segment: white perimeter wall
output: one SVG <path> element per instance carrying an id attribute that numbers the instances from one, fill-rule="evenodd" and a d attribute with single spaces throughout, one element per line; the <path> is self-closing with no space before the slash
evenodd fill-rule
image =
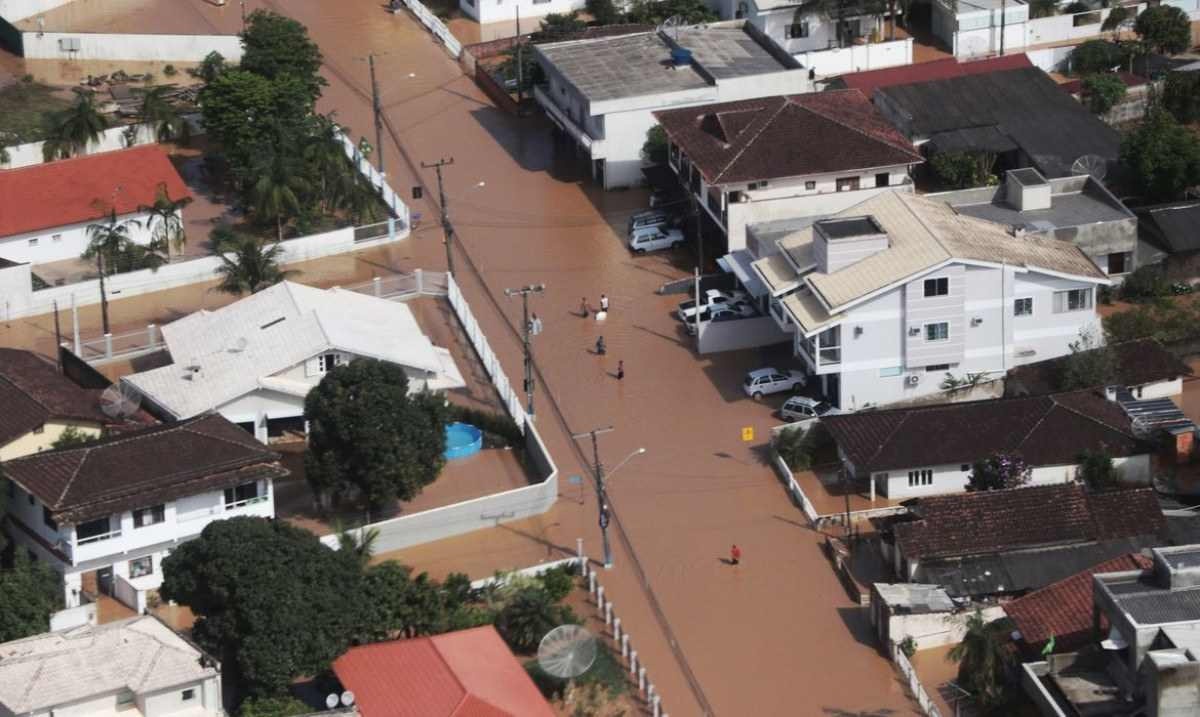
<path id="1" fill-rule="evenodd" d="M 815 51 L 803 51 L 793 53 L 795 58 L 807 68 L 811 68 L 818 77 L 878 69 L 911 64 L 913 60 L 912 46 L 913 42 L 911 38 L 906 39 Z"/>
<path id="2" fill-rule="evenodd" d="M 200 62 L 213 51 L 219 52 L 228 61 L 235 63 L 241 60 L 242 48 L 240 38 L 235 35 L 108 34 L 91 33 L 24 32 L 22 36 L 23 56 L 28 59 L 50 59 L 178 62 Z M 68 52 L 60 47 L 60 39 L 78 39 L 80 49 L 76 52 Z"/>
<path id="3" fill-rule="evenodd" d="M 0 17 L 11 23 L 42 13 L 66 4 L 73 0 L 0 0 Z"/>
<path id="4" fill-rule="evenodd" d="M 518 11 L 521 20 L 536 18 L 552 13 L 567 13 L 573 10 L 584 10 L 587 0 L 547 0 L 539 2 L 538 0 L 459 0 L 459 6 L 463 13 L 475 19 L 481 24 L 516 20 Z M 531 21 L 530 29 L 536 29 L 536 21 Z"/>
<path id="5" fill-rule="evenodd" d="M 112 127 L 103 131 L 95 142 L 90 142 L 79 155 L 89 155 L 103 152 L 120 150 L 135 146 L 157 142 L 153 127 L 147 124 Z M 40 164 L 45 161 L 42 153 L 44 142 L 33 142 L 8 147 L 9 162 L 0 164 L 1 169 L 10 169 Z M 132 144 L 125 134 L 128 127 L 133 127 Z M 195 125 L 198 120 L 188 117 L 189 123 Z"/>
<path id="6" fill-rule="evenodd" d="M 0 257 L 14 262 L 27 262 L 33 265 L 69 259 L 79 259 L 89 243 L 87 227 L 101 220 L 56 227 L 0 238 Z M 136 244 L 147 245 L 153 237 L 153 227 L 148 224 L 149 214 L 144 211 L 118 216 L 118 221 L 134 220 L 138 224 L 129 226 L 129 238 Z"/>

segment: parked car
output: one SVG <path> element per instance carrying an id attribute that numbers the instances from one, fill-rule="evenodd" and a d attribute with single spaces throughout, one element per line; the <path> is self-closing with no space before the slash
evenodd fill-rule
<path id="1" fill-rule="evenodd" d="M 726 291 L 715 289 L 710 289 L 702 292 L 699 307 L 701 311 L 713 306 L 721 304 L 748 303 L 749 297 L 745 291 Z M 679 304 L 677 316 L 681 321 L 689 321 L 694 319 L 698 303 L 694 300 L 687 300 Z"/>
<path id="2" fill-rule="evenodd" d="M 668 226 L 676 226 L 678 222 L 678 217 L 674 213 L 664 210 L 647 210 L 635 214 L 630 217 L 627 228 L 627 232 L 631 234 L 637 230 L 649 227 Z"/>
<path id="3" fill-rule="evenodd" d="M 787 399 L 780 410 L 780 415 L 783 420 L 791 422 L 798 421 L 830 415 L 837 415 L 843 413 L 840 409 L 825 401 L 821 401 L 804 396 L 794 396 Z"/>
<path id="4" fill-rule="evenodd" d="M 703 322 L 720 322 L 750 318 L 758 315 L 757 310 L 749 304 L 740 302 L 712 304 L 701 311 L 699 320 Z M 685 323 L 688 333 L 694 335 L 697 329 L 694 317 Z"/>
<path id="5" fill-rule="evenodd" d="M 684 236 L 681 230 L 662 226 L 655 226 L 636 230 L 630 234 L 629 246 L 636 253 L 641 253 L 680 246 L 684 243 Z"/>
<path id="6" fill-rule="evenodd" d="M 783 371 L 773 368 L 762 368 L 748 372 L 743 384 L 743 388 L 747 395 L 757 399 L 768 394 L 797 390 L 806 384 L 806 378 L 801 371 L 793 370 Z"/>

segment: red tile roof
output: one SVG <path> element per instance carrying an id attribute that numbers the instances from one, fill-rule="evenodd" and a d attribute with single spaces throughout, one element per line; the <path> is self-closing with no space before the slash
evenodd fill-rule
<path id="1" fill-rule="evenodd" d="M 1085 646 L 1090 640 L 1093 610 L 1093 574 L 1149 569 L 1154 561 L 1135 552 L 1108 560 L 1069 577 L 1023 596 L 1005 605 L 1005 613 L 1013 622 L 1029 652 L 1039 652 L 1052 636 L 1055 640 L 1054 653 L 1074 652 Z"/>
<path id="2" fill-rule="evenodd" d="M 333 669 L 342 685 L 355 694 L 356 703 L 363 717 L 554 717 L 554 713 L 526 672 L 491 625 L 434 636 L 386 642 L 352 648 L 334 662 Z"/>
<path id="3" fill-rule="evenodd" d="M 160 146 L 152 144 L 119 151 L 107 152 L 20 168 L 0 171 L 0 237 L 93 221 L 112 210 L 115 196 L 115 208 L 118 215 L 135 212 L 139 207 L 153 204 L 161 184 L 172 200 L 190 199 L 192 195 Z"/>
<path id="4" fill-rule="evenodd" d="M 953 58 L 948 59 L 843 75 L 840 79 L 849 89 L 858 89 L 869 98 L 879 88 L 1015 69 L 1034 67 L 1024 53 L 981 60 L 961 62 Z"/>
<path id="5" fill-rule="evenodd" d="M 923 160 L 911 143 L 884 119 L 864 95 L 854 89 L 786 96 L 775 96 L 656 112 L 655 116 L 672 141 L 679 146 L 708 183 L 716 185 L 844 171 L 861 170 L 918 163 Z"/>
<path id="6" fill-rule="evenodd" d="M 74 420 L 102 425 L 115 423 L 99 409 L 99 391 L 83 388 L 59 372 L 50 360 L 28 351 L 0 347 L 0 446 L 5 444 L 30 432 L 50 420 Z"/>

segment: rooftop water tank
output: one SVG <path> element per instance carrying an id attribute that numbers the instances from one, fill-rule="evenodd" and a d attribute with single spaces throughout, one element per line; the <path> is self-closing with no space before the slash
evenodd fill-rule
<path id="1" fill-rule="evenodd" d="M 680 47 L 672 48 L 671 55 L 671 60 L 676 67 L 690 65 L 692 61 L 692 51 L 688 49 Z"/>

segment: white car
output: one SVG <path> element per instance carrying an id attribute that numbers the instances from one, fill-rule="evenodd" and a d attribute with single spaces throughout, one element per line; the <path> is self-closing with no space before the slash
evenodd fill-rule
<path id="1" fill-rule="evenodd" d="M 748 302 L 749 296 L 745 291 L 726 291 L 715 289 L 710 289 L 702 293 L 698 308 L 702 311 L 717 305 L 729 305 Z M 686 322 L 694 319 L 697 308 L 697 301 L 689 300 L 680 303 L 677 315 L 680 320 Z"/>
<path id="2" fill-rule="evenodd" d="M 837 415 L 843 413 L 840 409 L 827 402 L 818 400 L 804 396 L 794 396 L 787 399 L 780 410 L 780 415 L 783 420 L 793 422 L 830 415 Z"/>
<path id="3" fill-rule="evenodd" d="M 703 309 L 698 319 L 703 322 L 720 322 L 736 320 L 757 316 L 759 314 L 754 307 L 746 303 L 739 302 L 721 303 L 711 304 Z M 685 324 L 688 333 L 694 335 L 697 329 L 694 315 Z"/>
<path id="4" fill-rule="evenodd" d="M 782 371 L 774 368 L 762 368 L 748 372 L 742 387 L 746 394 L 756 399 L 768 394 L 797 390 L 806 384 L 806 379 L 803 372 L 795 370 Z"/>
<path id="5" fill-rule="evenodd" d="M 684 242 L 684 236 L 681 230 L 662 226 L 653 226 L 635 230 L 630 236 L 629 246 L 636 253 L 643 253 L 647 251 L 653 251 L 681 246 Z"/>

